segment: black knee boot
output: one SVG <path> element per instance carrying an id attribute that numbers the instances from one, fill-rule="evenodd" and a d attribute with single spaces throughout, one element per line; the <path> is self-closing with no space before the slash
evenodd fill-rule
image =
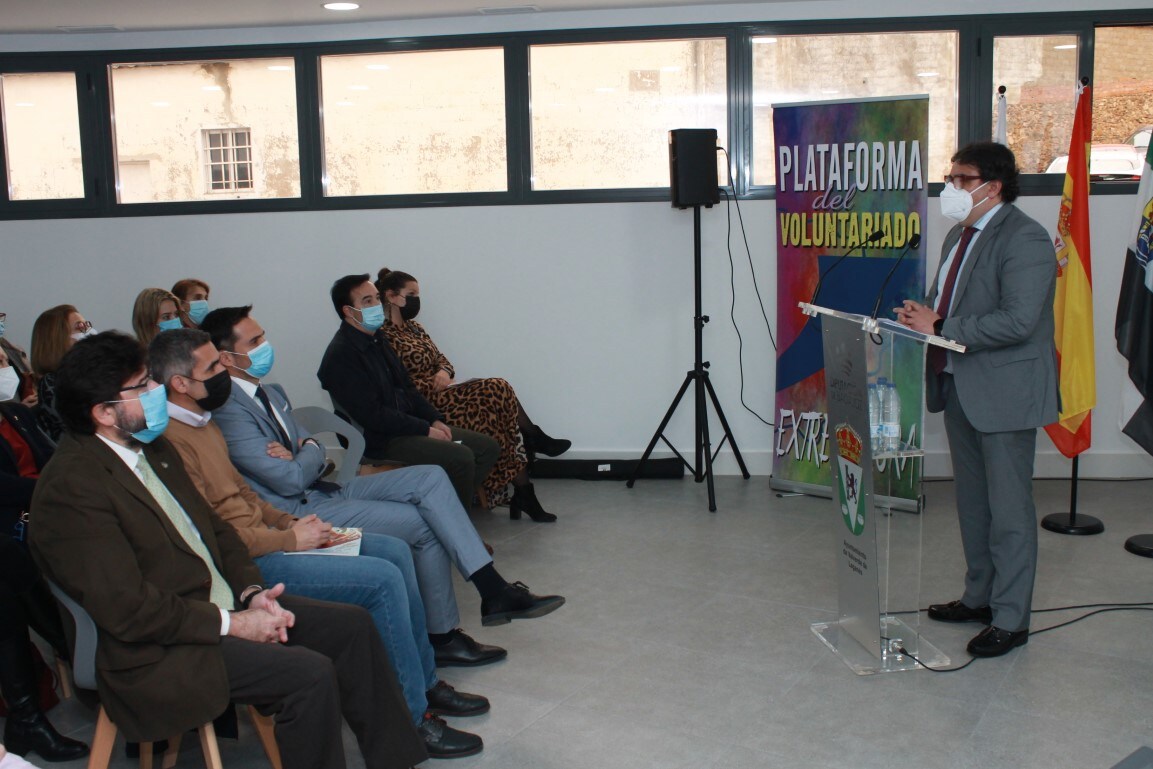
<path id="1" fill-rule="evenodd" d="M 87 744 L 64 737 L 58 733 L 41 710 L 38 701 L 38 688 L 27 633 L 19 633 L 14 636 L 0 640 L 0 690 L 9 710 L 4 729 L 3 744 L 9 752 L 22 756 L 33 750 L 43 759 L 50 762 L 75 760 L 88 754 L 89 750 Z"/>

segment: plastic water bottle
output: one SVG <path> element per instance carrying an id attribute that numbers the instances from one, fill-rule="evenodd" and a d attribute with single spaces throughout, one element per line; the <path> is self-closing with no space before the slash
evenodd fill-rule
<path id="1" fill-rule="evenodd" d="M 899 449 L 901 437 L 901 403 L 899 393 L 895 383 L 887 383 L 884 394 L 881 399 L 881 413 L 882 431 L 885 438 L 884 445 L 887 450 L 894 451 Z"/>
<path id="2" fill-rule="evenodd" d="M 882 407 L 881 398 L 883 387 L 881 383 L 886 382 L 883 378 L 876 383 L 869 383 L 868 388 L 868 401 L 870 432 L 870 439 L 875 449 L 883 443 L 881 428 Z"/>

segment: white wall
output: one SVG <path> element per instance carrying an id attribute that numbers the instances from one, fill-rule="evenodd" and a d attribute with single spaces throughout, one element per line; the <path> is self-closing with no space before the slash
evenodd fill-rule
<path id="1" fill-rule="evenodd" d="M 26 344 L 36 314 L 59 302 L 74 302 L 99 329 L 128 328 L 133 298 L 143 286 L 169 287 L 176 279 L 195 275 L 213 284 L 213 305 L 253 303 L 279 354 L 273 378 L 285 384 L 298 404 L 326 404 L 313 372 L 337 322 L 326 293 L 335 276 L 388 266 L 412 272 L 423 282 L 424 322 L 463 376 L 502 375 L 514 384 L 533 417 L 551 432 L 574 439 L 574 457 L 639 456 L 692 362 L 692 214 L 660 203 L 633 203 L 224 215 L 0 222 L 0 309 L 8 313 L 9 337 Z M 588 12 L 298 28 L 72 36 L 50 35 L 0 36 L 0 50 L 73 50 L 296 41 L 510 30 L 781 19 L 903 15 L 906 6 L 889 0 L 864 7 L 848 0 L 704 6 L 646 11 Z M 1126 381 L 1123 362 L 1114 349 L 1112 326 L 1124 252 L 1132 227 L 1134 196 L 1095 197 L 1092 210 L 1099 407 L 1094 415 L 1094 446 L 1081 460 L 1084 477 L 1152 476 L 1153 460 L 1118 431 L 1119 394 Z M 765 474 L 771 468 L 772 432 L 741 408 L 738 393 L 737 341 L 729 319 L 729 270 L 725 244 L 724 207 L 703 211 L 705 313 L 713 317 L 704 335 L 713 381 L 750 469 Z M 773 357 L 749 279 L 748 265 L 735 236 L 738 294 L 737 318 L 745 338 L 746 401 L 764 415 L 772 417 Z M 762 293 L 775 322 L 774 203 L 749 200 L 741 205 Z M 930 416 L 926 432 L 929 475 L 949 473 L 940 419 Z M 1069 465 L 1042 435 L 1037 464 L 1038 476 L 1064 477 Z M 668 431 L 676 446 L 691 450 L 691 405 L 685 402 Z M 1054 198 L 1023 199 L 1021 207 L 1052 230 L 1059 202 Z M 1015 6 L 1014 10 L 1081 10 L 1080 2 L 1059 0 Z M 946 227 L 937 215 L 929 216 L 928 253 L 936 255 Z M 1003 4 L 974 0 L 963 9 L 971 13 L 998 13 Z M 929 3 L 923 14 L 952 12 L 952 5 Z M 1107 8 L 1138 8 L 1143 2 L 1112 2 Z M 735 465 L 724 456 L 718 470 L 734 473 Z"/>
<path id="2" fill-rule="evenodd" d="M 0 222 L 3 278 L 1 300 L 12 340 L 26 344 L 36 314 L 54 303 L 73 302 L 98 329 L 129 328 L 134 295 L 145 286 L 167 287 L 180 277 L 197 276 L 213 285 L 212 305 L 252 303 L 278 352 L 273 378 L 285 384 L 297 403 L 328 405 L 313 374 L 337 320 L 326 293 L 335 276 L 387 266 L 413 272 L 422 283 L 422 319 L 463 377 L 499 375 L 512 381 L 534 418 L 550 431 L 573 439 L 575 457 L 639 456 L 692 363 L 692 214 L 660 203 L 633 203 L 228 215 Z M 1135 204 L 1131 196 L 1108 196 L 1092 200 L 1099 404 L 1094 416 L 1094 448 L 1081 459 L 1085 477 L 1153 476 L 1153 461 L 1118 431 L 1118 401 L 1126 372 L 1113 343 L 1112 328 L 1122 260 Z M 773 433 L 740 407 L 736 339 L 729 317 L 729 274 L 723 206 L 703 211 L 704 311 L 713 318 L 704 335 L 714 383 L 745 458 L 755 473 L 770 471 Z M 733 237 L 738 289 L 737 317 L 745 338 L 746 401 L 764 415 L 772 417 L 773 356 L 755 299 L 739 237 Z M 747 200 L 742 206 L 762 295 L 775 322 L 774 204 Z M 926 432 L 929 474 L 948 474 L 941 420 L 930 416 Z M 1038 476 L 1067 476 L 1069 464 L 1041 437 Z M 691 402 L 686 399 L 668 433 L 678 447 L 691 450 Z M 1022 207 L 1051 229 L 1056 217 L 1056 198 L 1024 199 Z M 933 214 L 928 224 L 929 253 L 936 254 L 946 226 Z M 736 472 L 727 460 L 718 469 Z"/>

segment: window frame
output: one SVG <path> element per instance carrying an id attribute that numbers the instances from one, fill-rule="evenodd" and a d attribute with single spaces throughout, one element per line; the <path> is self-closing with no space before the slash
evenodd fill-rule
<path id="1" fill-rule="evenodd" d="M 721 138 L 738 173 L 735 190 L 741 199 L 774 199 L 775 187 L 750 185 L 752 137 L 752 37 L 768 35 L 829 35 L 855 33 L 957 31 L 959 46 L 957 143 L 987 138 L 993 110 L 992 43 L 993 36 L 1072 34 L 1078 36 L 1080 67 L 1092 84 L 1095 29 L 1108 26 L 1153 25 L 1153 9 L 893 18 L 777 21 L 560 30 L 307 43 L 80 52 L 0 54 L 0 72 L 76 72 L 85 195 L 84 199 L 9 201 L 6 183 L 0 190 L 0 219 L 73 218 L 248 212 L 616 202 L 668 202 L 670 188 L 531 190 L 531 111 L 528 64 L 530 46 L 541 45 L 725 38 L 727 65 L 727 135 Z M 382 53 L 500 46 L 504 51 L 507 191 L 491 192 L 324 197 L 322 187 L 322 130 L 319 72 L 320 56 L 356 53 Z M 109 65 L 121 63 L 290 58 L 295 68 L 301 192 L 299 198 L 252 198 L 152 203 L 117 203 L 113 186 L 116 174 L 111 118 Z M 1022 196 L 1059 196 L 1063 182 L 1059 175 L 1033 174 L 1022 177 Z M 1134 194 L 1137 181 L 1092 181 L 1092 194 Z M 929 194 L 938 195 L 944 184 L 932 182 Z M 6 161 L 0 152 L 0 170 L 7 179 Z"/>

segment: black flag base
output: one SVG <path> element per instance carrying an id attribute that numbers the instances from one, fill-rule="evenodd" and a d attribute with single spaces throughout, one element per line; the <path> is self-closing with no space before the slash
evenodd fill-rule
<path id="1" fill-rule="evenodd" d="M 1054 513 L 1044 517 L 1041 522 L 1043 528 L 1052 532 L 1070 535 L 1093 535 L 1102 533 L 1104 529 L 1104 523 L 1095 517 L 1082 514 L 1070 513 Z"/>
<path id="2" fill-rule="evenodd" d="M 1045 516 L 1041 522 L 1042 527 L 1049 531 L 1061 534 L 1074 535 L 1093 535 L 1102 533 L 1105 525 L 1098 519 L 1092 516 L 1077 514 L 1077 497 L 1079 474 L 1079 455 L 1072 458 L 1071 477 L 1070 512 L 1064 513 L 1056 513 Z"/>
<path id="3" fill-rule="evenodd" d="M 1129 552 L 1142 557 L 1153 558 L 1153 534 L 1142 534 L 1130 537 L 1125 543 L 1125 549 Z"/>

